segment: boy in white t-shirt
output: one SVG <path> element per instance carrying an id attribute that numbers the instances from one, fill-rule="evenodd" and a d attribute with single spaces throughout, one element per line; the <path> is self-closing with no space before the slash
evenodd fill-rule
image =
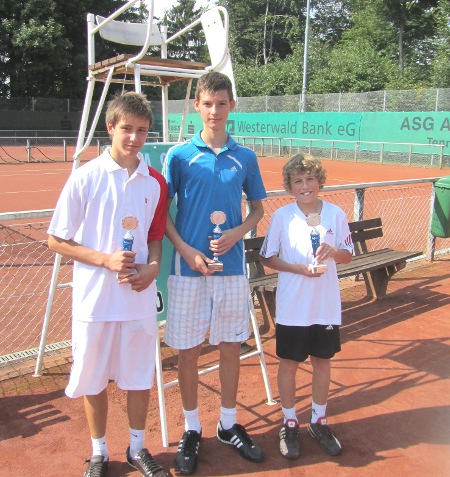
<path id="1" fill-rule="evenodd" d="M 167 210 L 168 192 L 165 180 L 159 172 L 147 166 L 139 152 L 143 146 L 152 123 L 152 110 L 144 94 L 128 92 L 114 98 L 109 104 L 106 113 L 106 125 L 113 144 L 99 156 L 73 171 L 60 196 L 48 230 L 50 249 L 74 261 L 72 309 L 72 334 L 73 364 L 66 394 L 73 398 L 83 396 L 86 415 L 92 443 L 92 455 L 83 477 L 101 477 L 106 475 L 108 468 L 108 450 L 105 437 L 108 406 L 107 387 L 109 380 L 114 380 L 119 388 L 127 391 L 127 411 L 130 430 L 130 445 L 126 451 L 126 458 L 129 465 L 148 477 L 166 477 L 167 473 L 153 458 L 144 445 L 145 429 L 149 398 L 149 391 L 152 386 L 155 367 L 156 340 L 158 336 L 156 312 L 156 278 L 159 273 Z M 134 236 L 131 250 L 122 244 L 125 234 Z M 62 474 L 73 474 L 65 470 Z"/>
<path id="2" fill-rule="evenodd" d="M 339 455 L 342 449 L 334 432 L 327 426 L 326 407 L 330 383 L 330 360 L 340 349 L 339 326 L 341 322 L 341 305 L 339 284 L 337 276 L 336 263 L 348 263 L 352 260 L 353 246 L 346 216 L 340 207 L 319 199 L 319 193 L 326 180 L 326 173 L 319 160 L 298 155 L 291 158 L 283 167 L 283 181 L 285 189 L 295 197 L 296 201 L 275 211 L 261 251 L 261 262 L 266 266 L 279 271 L 276 305 L 276 351 L 279 358 L 278 384 L 284 420 L 279 434 L 281 453 L 287 458 L 297 458 L 300 453 L 299 428 L 295 406 L 296 374 L 300 362 L 304 362 L 309 356 L 312 366 L 312 415 L 308 430 L 329 455 Z"/>

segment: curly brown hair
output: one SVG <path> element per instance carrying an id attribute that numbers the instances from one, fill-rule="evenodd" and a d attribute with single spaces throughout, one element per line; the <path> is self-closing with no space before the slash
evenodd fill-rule
<path id="1" fill-rule="evenodd" d="M 296 173 L 305 174 L 309 174 L 315 176 L 318 181 L 321 188 L 323 187 L 326 181 L 326 170 L 324 169 L 320 160 L 311 156 L 305 156 L 301 154 L 296 154 L 287 161 L 282 170 L 283 184 L 286 191 L 291 192 L 291 186 L 290 182 L 292 174 Z"/>

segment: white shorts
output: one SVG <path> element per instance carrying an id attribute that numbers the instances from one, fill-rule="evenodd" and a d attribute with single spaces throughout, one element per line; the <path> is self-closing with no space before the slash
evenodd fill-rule
<path id="1" fill-rule="evenodd" d="M 167 344 L 176 349 L 189 349 L 203 343 L 209 329 L 209 342 L 214 345 L 224 342 L 244 342 L 250 337 L 250 292 L 247 279 L 244 275 L 190 277 L 170 275 L 168 279 L 168 307 L 164 339 Z"/>
<path id="2" fill-rule="evenodd" d="M 119 388 L 126 390 L 146 390 L 152 388 L 153 384 L 155 368 L 156 340 L 158 329 L 155 318 L 120 322 L 84 322 L 76 320 L 72 320 L 72 344 L 73 362 L 69 382 L 65 392 L 67 396 L 74 398 L 86 395 L 97 395 L 107 387 L 109 380 L 114 380 Z"/>

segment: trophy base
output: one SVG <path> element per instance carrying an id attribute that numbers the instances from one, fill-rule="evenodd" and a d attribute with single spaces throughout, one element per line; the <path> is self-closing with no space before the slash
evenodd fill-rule
<path id="1" fill-rule="evenodd" d="M 326 272 L 328 268 L 327 265 L 323 264 L 309 264 L 308 269 L 313 273 L 322 273 Z"/>
<path id="2" fill-rule="evenodd" d="M 211 263 L 208 264 L 208 269 L 212 271 L 223 271 L 223 263 L 218 261 L 217 262 Z"/>
<path id="3" fill-rule="evenodd" d="M 117 280 L 121 280 L 132 276 L 133 275 L 137 273 L 137 270 L 133 269 L 131 273 L 127 274 L 123 274 L 119 273 L 116 274 Z"/>

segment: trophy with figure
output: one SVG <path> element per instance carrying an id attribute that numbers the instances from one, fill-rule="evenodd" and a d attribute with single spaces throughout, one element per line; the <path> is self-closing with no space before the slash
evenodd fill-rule
<path id="1" fill-rule="evenodd" d="M 134 243 L 134 237 L 131 231 L 137 229 L 139 222 L 137 217 L 131 216 L 127 216 L 122 218 L 122 226 L 126 231 L 122 241 L 122 251 L 132 251 L 133 241 Z M 117 277 L 118 279 L 122 279 L 134 274 L 137 273 L 134 268 L 130 275 L 119 274 L 118 272 Z"/>
<path id="2" fill-rule="evenodd" d="M 310 213 L 306 218 L 306 222 L 312 229 L 310 236 L 311 240 L 313 255 L 313 263 L 308 265 L 308 269 L 313 273 L 323 273 L 327 271 L 327 265 L 317 262 L 316 254 L 318 249 L 320 245 L 320 235 L 316 228 L 320 224 L 321 220 L 320 214 L 316 213 Z"/>
<path id="3" fill-rule="evenodd" d="M 210 216 L 210 220 L 215 226 L 212 232 L 212 239 L 215 240 L 219 239 L 222 235 L 222 231 L 220 225 L 224 224 L 226 220 L 226 214 L 221 211 L 214 211 Z M 214 255 L 213 262 L 208 264 L 208 268 L 213 271 L 223 271 L 223 264 L 216 255 L 215 257 Z"/>

